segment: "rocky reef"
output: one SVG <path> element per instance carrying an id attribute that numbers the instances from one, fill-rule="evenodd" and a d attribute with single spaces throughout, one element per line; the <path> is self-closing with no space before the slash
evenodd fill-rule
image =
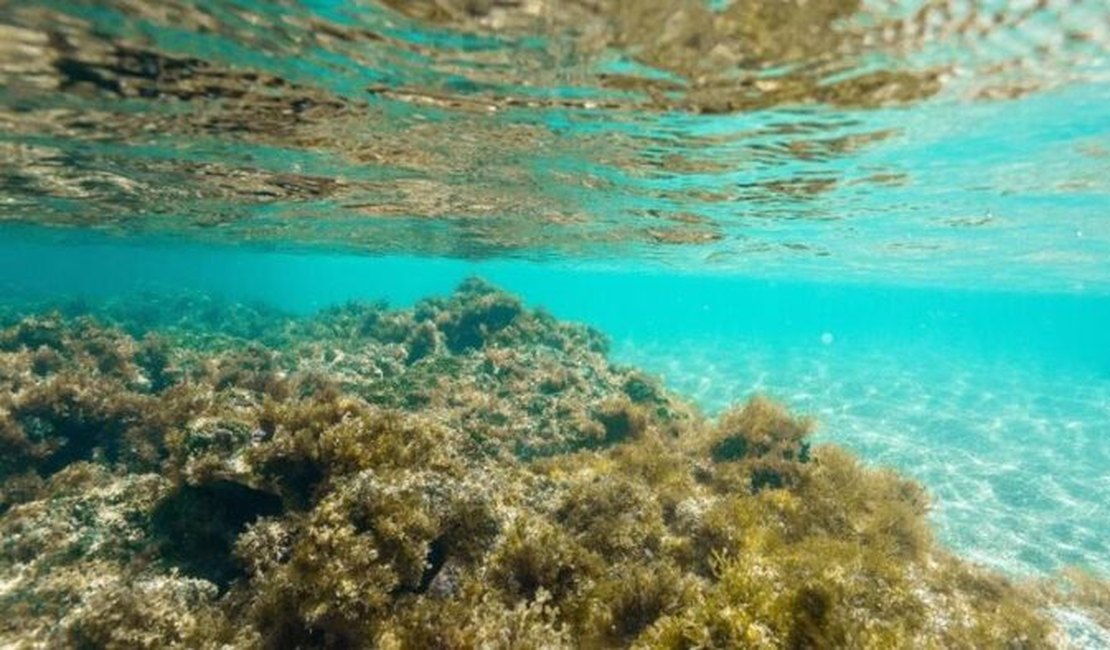
<path id="1" fill-rule="evenodd" d="M 306 319 L 200 302 L 134 304 L 83 316 L 60 312 L 14 318 L 0 332 L 0 646 L 103 648 L 560 648 L 1048 647 L 1062 642 L 1050 613 L 1058 594 L 1021 585 L 967 564 L 933 543 L 925 517 L 929 500 L 921 487 L 891 472 L 866 467 L 841 448 L 810 445 L 811 422 L 757 397 L 711 420 L 643 373 L 608 362 L 604 336 L 588 328 L 560 322 L 477 280 L 469 280 L 451 296 L 395 311 L 378 304 L 345 306 Z M 1105 603 L 1105 588 L 1090 580 L 1074 590 L 1091 603 Z"/>

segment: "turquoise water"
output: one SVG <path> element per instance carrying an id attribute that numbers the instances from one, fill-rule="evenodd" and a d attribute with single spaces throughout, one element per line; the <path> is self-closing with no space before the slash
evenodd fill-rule
<path id="1" fill-rule="evenodd" d="M 11 300 L 97 302 L 187 291 L 306 314 L 353 300 L 384 300 L 405 307 L 426 296 L 444 294 L 469 275 L 479 275 L 562 318 L 593 324 L 612 338 L 614 359 L 661 375 L 669 387 L 692 397 L 711 414 L 756 392 L 771 395 L 820 420 L 820 439 L 844 444 L 875 464 L 894 467 L 924 482 L 936 500 L 932 516 L 944 541 L 975 561 L 1018 575 L 1040 575 L 1072 565 L 1110 573 L 1110 483 L 1110 296 L 1096 293 L 1037 293 L 905 286 L 893 283 L 845 283 L 754 279 L 737 274 L 678 273 L 611 264 L 590 266 L 513 260 L 474 262 L 407 256 L 374 257 L 151 241 L 22 229 L 0 243 L 0 285 Z"/>
<path id="2" fill-rule="evenodd" d="M 476 275 L 563 319 L 591 324 L 609 336 L 614 361 L 647 369 L 712 416 L 755 393 L 769 394 L 820 421 L 818 440 L 841 444 L 875 466 L 890 466 L 922 483 L 934 499 L 930 518 L 941 542 L 965 558 L 1013 576 L 1042 577 L 1073 566 L 1110 578 L 1110 6 L 1101 1 L 1039 2 L 595 2 L 174 0 L 0 1 L 0 315 L 185 294 L 259 303 L 304 316 L 352 301 L 383 299 L 407 307 Z M 1086 645 L 1110 644 L 1110 636 L 1091 631 Z"/>

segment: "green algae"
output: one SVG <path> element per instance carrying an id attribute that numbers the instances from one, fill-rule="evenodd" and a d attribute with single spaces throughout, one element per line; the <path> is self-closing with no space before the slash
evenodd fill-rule
<path id="1" fill-rule="evenodd" d="M 868 468 L 840 448 L 809 444 L 813 423 L 757 397 L 711 421 L 642 373 L 609 364 L 601 334 L 524 308 L 518 300 L 472 279 L 449 298 L 426 300 L 409 311 L 351 304 L 308 319 L 244 317 L 165 324 L 156 335 L 132 337 L 156 316 L 117 309 L 97 320 L 56 315 L 24 318 L 0 334 L 0 645 L 89 647 L 375 647 L 390 648 L 723 647 L 1049 647 L 1063 643 L 1048 610 L 1063 603 L 1104 607 L 1106 587 L 1097 580 L 1073 578 L 1071 590 L 1026 587 L 961 561 L 934 543 L 925 519 L 929 500 L 921 487 L 891 472 Z"/>

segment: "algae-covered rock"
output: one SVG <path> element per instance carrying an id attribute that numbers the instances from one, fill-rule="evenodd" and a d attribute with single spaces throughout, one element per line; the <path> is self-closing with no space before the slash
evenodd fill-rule
<path id="1" fill-rule="evenodd" d="M 228 307 L 227 316 L 167 317 L 181 302 L 149 302 L 132 311 L 119 304 L 89 316 L 30 315 L 0 332 L 0 645 L 22 647 L 380 648 L 743 647 L 1046 647 L 1060 641 L 1046 608 L 1105 602 L 1099 582 L 1072 580 L 1072 593 L 1022 587 L 961 561 L 934 543 L 925 520 L 929 499 L 919 486 L 888 471 L 870 469 L 841 449 L 808 443 L 812 423 L 758 397 L 711 421 L 644 373 L 611 365 L 600 333 L 524 308 L 519 300 L 473 279 L 448 298 L 426 300 L 407 310 L 352 304 L 303 319 Z"/>

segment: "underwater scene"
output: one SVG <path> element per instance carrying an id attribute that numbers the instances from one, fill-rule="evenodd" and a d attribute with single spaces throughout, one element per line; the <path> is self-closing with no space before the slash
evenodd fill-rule
<path id="1" fill-rule="evenodd" d="M 1110 648 L 1110 1 L 1096 0 L 0 0 L 0 648 L 381 648 L 385 649 L 726 648 Z"/>

